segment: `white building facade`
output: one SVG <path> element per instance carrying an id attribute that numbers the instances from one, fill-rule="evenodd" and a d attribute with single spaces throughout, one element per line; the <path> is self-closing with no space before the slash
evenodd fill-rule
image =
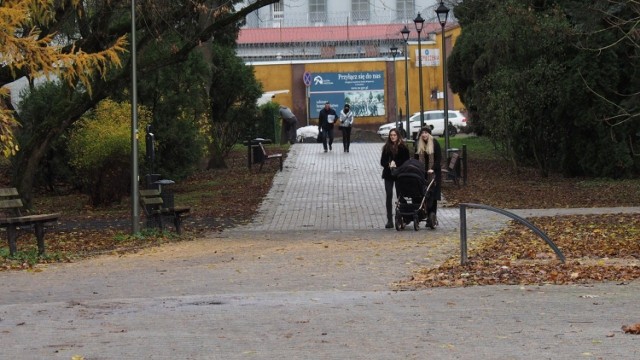
<path id="1" fill-rule="evenodd" d="M 262 8 L 246 17 L 246 28 L 302 27 L 315 26 L 334 26 L 411 23 L 419 11 L 426 22 L 437 22 L 435 15 L 435 10 L 439 4 L 439 0 L 281 0 L 276 3 Z M 244 5 L 253 2 L 250 0 L 245 0 Z"/>

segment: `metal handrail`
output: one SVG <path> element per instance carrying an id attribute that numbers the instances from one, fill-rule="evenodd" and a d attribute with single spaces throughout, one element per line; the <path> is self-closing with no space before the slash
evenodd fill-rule
<path id="1" fill-rule="evenodd" d="M 556 254 L 559 260 L 564 263 L 566 258 L 553 241 L 542 231 L 530 222 L 527 220 L 515 214 L 505 210 L 482 204 L 466 203 L 460 203 L 460 234 L 461 256 L 461 264 L 464 265 L 468 262 L 467 251 L 467 237 L 466 214 L 466 207 L 477 208 L 497 212 L 513 219 L 528 227 L 543 239 L 553 250 Z"/>

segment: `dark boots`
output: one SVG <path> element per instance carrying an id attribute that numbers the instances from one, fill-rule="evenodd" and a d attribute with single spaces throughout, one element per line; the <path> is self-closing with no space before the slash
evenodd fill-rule
<path id="1" fill-rule="evenodd" d="M 385 226 L 386 229 L 394 228 L 393 219 L 392 215 L 387 215 L 387 218 L 388 220 Z"/>

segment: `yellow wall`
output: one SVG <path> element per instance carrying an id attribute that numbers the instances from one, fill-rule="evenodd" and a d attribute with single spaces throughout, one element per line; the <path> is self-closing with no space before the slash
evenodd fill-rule
<path id="1" fill-rule="evenodd" d="M 262 83 L 263 91 L 289 90 L 289 93 L 277 94 L 275 98 L 275 101 L 285 106 L 292 107 L 292 92 L 293 88 L 292 83 L 292 68 L 290 64 L 286 63 L 287 64 L 265 65 L 254 66 L 254 71 L 256 78 Z"/>
<path id="2" fill-rule="evenodd" d="M 306 92 L 301 78 L 294 78 L 293 71 L 293 64 L 287 62 L 280 64 L 261 63 L 253 64 L 256 77 L 262 84 L 264 91 L 273 91 L 287 89 L 291 91 L 287 94 L 276 94 L 275 102 L 294 108 L 294 98 L 300 99 L 303 94 L 294 94 L 294 92 Z M 355 59 L 351 61 L 333 61 L 329 60 L 304 64 L 304 70 L 311 73 L 326 72 L 354 72 L 377 71 L 385 72 L 385 90 L 394 88 L 387 83 L 390 77 L 386 73 L 387 65 L 390 60 L 384 59 L 373 61 Z M 386 96 L 386 116 L 364 117 L 358 120 L 358 124 L 374 126 L 395 120 L 394 109 L 402 109 L 403 115 L 406 115 L 405 106 L 405 67 L 404 56 L 397 56 L 395 66 L 391 65 L 391 69 L 395 68 L 396 74 L 396 91 L 397 107 L 389 103 L 392 96 Z M 445 108 L 443 99 L 431 100 L 431 88 L 437 88 L 439 92 L 443 91 L 442 62 L 440 66 L 434 67 L 423 66 L 422 70 L 423 84 L 423 104 L 425 111 Z M 419 71 L 416 61 L 415 55 L 418 45 L 411 42 L 408 47 L 409 115 L 420 111 L 419 92 Z M 434 40 L 421 41 L 421 49 L 438 49 L 442 53 L 442 36 L 439 32 Z M 447 30 L 446 35 L 451 43 L 447 51 L 448 57 L 457 37 L 460 35 L 460 27 L 456 26 Z M 455 110 L 463 110 L 463 105 L 456 93 L 448 97 L 449 108 Z M 316 118 L 318 114 L 311 114 L 310 119 Z M 402 42 L 396 46 L 402 47 Z"/>

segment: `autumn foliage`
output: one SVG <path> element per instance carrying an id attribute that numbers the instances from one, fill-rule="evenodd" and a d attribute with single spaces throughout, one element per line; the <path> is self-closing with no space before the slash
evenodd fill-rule
<path id="1" fill-rule="evenodd" d="M 78 122 L 69 142 L 71 157 L 71 164 L 76 171 L 78 181 L 89 195 L 93 206 L 101 206 L 119 202 L 125 196 L 129 194 L 130 187 L 131 149 L 131 105 L 127 103 L 119 103 L 108 99 L 100 102 L 95 110 L 89 113 Z M 151 121 L 151 112 L 139 105 L 138 110 L 139 125 L 138 134 L 144 134 L 143 128 Z M 138 136 L 139 147 L 145 149 L 145 136 Z M 143 152 L 138 153 L 141 161 Z"/>
<path id="2" fill-rule="evenodd" d="M 81 83 L 87 91 L 91 92 L 90 82 L 94 75 L 104 76 L 110 66 L 121 66 L 120 55 L 125 51 L 126 37 L 120 37 L 112 46 L 105 50 L 93 53 L 88 53 L 72 45 L 69 49 L 63 50 L 65 44 L 61 44 L 55 33 L 46 33 L 42 31 L 55 19 L 54 2 L 50 0 L 6 0 L 0 3 L 0 67 L 8 68 L 14 77 L 21 77 L 17 74 L 29 75 L 31 78 L 54 75 L 73 85 L 77 82 Z M 19 125 L 13 117 L 13 113 L 8 109 L 0 107 L 0 155 L 7 157 L 16 153 L 19 149 L 14 139 L 13 129 Z M 0 97 L 8 96 L 8 91 L 4 88 L 0 88 Z M 74 7 L 78 6 L 80 0 L 73 0 L 66 3 Z"/>

